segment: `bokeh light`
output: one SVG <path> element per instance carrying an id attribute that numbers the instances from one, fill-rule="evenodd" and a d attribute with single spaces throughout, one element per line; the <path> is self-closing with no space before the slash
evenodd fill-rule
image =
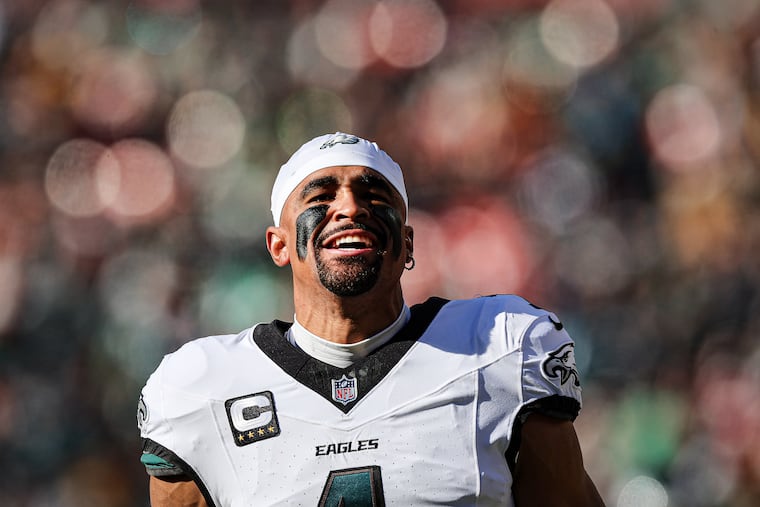
<path id="1" fill-rule="evenodd" d="M 543 42 L 552 55 L 560 61 L 573 67 L 586 68 L 597 64 L 609 56 L 616 48 L 619 42 L 620 31 L 615 13 L 604 0 L 553 0 L 543 11 L 540 18 L 540 33 Z"/>
<path id="2" fill-rule="evenodd" d="M 411 68 L 422 66 L 439 54 L 446 40 L 447 20 L 437 4 L 431 0 L 389 0 L 377 3 L 370 19 L 370 40 L 375 53 L 386 62 L 396 67 Z"/>
<path id="3" fill-rule="evenodd" d="M 627 482 L 620 492 L 617 503 L 617 507 L 667 507 L 668 503 L 668 497 L 667 492 L 661 483 L 652 477 L 642 476 L 638 476 Z"/>
<path id="4" fill-rule="evenodd" d="M 510 109 L 503 104 L 498 69 L 490 66 L 491 62 L 466 61 L 451 66 L 433 75 L 417 93 L 414 114 L 410 115 L 413 123 L 410 132 L 430 159 L 434 172 L 448 171 L 467 175 L 467 179 L 486 181 L 498 174 L 509 164 L 512 148 L 509 144 L 510 118 Z"/>
<path id="5" fill-rule="evenodd" d="M 138 128 L 149 115 L 158 95 L 157 86 L 147 62 L 137 54 L 118 50 L 107 49 L 95 51 L 79 56 L 75 71 L 77 78 L 71 94 L 70 103 L 74 117 L 84 125 L 97 132 L 112 136 L 121 136 Z"/>
<path id="6" fill-rule="evenodd" d="M 80 138 L 67 141 L 58 147 L 49 160 L 45 175 L 45 188 L 52 205 L 61 212 L 76 217 L 85 217 L 97 215 L 103 210 L 104 204 L 98 191 L 97 182 L 97 175 L 99 171 L 115 171 L 118 163 L 105 145 L 88 139 Z"/>
<path id="7" fill-rule="evenodd" d="M 577 86 L 578 70 L 558 60 L 549 52 L 540 35 L 539 24 L 535 19 L 529 19 L 521 22 L 510 34 L 506 45 L 508 53 L 505 58 L 503 80 L 510 96 L 514 96 L 513 106 L 531 111 L 552 110 L 559 107 L 568 100 Z"/>
<path id="8" fill-rule="evenodd" d="M 238 107 L 232 99 L 222 93 L 211 90 L 203 90 L 186 94 L 176 102 L 170 114 L 167 124 L 167 139 L 173 155 L 189 166 L 200 168 L 212 168 L 222 165 L 236 155 L 240 149 L 246 133 L 245 121 Z"/>
<path id="9" fill-rule="evenodd" d="M 323 6 L 314 20 L 314 28 L 316 41 L 320 52 L 327 60 L 340 67 L 351 69 L 361 69 L 371 64 L 375 57 L 367 36 L 369 17 L 376 2 L 368 0 L 330 0 Z"/>
<path id="10" fill-rule="evenodd" d="M 477 203 L 453 205 L 440 216 L 439 223 L 444 233 L 445 243 L 441 261 L 446 263 L 443 286 L 447 297 L 462 298 L 501 293 L 520 293 L 533 268 L 531 259 L 527 253 L 530 249 L 529 238 L 524 234 L 522 224 L 511 210 L 497 201 L 486 201 Z"/>
<path id="11" fill-rule="evenodd" d="M 716 156 L 721 144 L 722 132 L 714 106 L 702 90 L 693 85 L 683 84 L 676 84 L 660 90 L 649 105 L 646 114 L 646 124 L 648 137 L 655 154 L 665 167 L 672 170 L 687 170 Z"/>
<path id="12" fill-rule="evenodd" d="M 540 157 L 531 171 L 525 173 L 521 179 L 519 188 L 520 200 L 526 218 L 534 220 L 556 234 L 562 233 L 574 222 L 588 214 L 600 197 L 601 186 L 600 179 L 588 161 L 566 149 L 557 148 L 548 151 Z"/>
<path id="13" fill-rule="evenodd" d="M 311 17 L 302 21 L 292 33 L 288 41 L 286 56 L 288 70 L 291 76 L 298 82 L 310 85 L 339 90 L 345 89 L 353 83 L 358 76 L 358 67 L 352 66 L 362 55 L 361 45 L 352 51 L 348 49 L 331 49 L 326 46 L 328 39 L 332 40 L 339 35 L 348 38 L 354 36 L 352 32 L 345 34 L 337 33 L 325 34 L 325 30 L 330 29 L 324 17 Z"/>
<path id="14" fill-rule="evenodd" d="M 53 0 L 45 5 L 38 14 L 31 35 L 31 47 L 35 58 L 48 68 L 56 69 L 73 65 L 77 63 L 81 55 L 101 44 L 107 37 L 110 27 L 108 21 L 108 15 L 103 6 L 80 0 Z"/>
<path id="15" fill-rule="evenodd" d="M 107 207 L 110 216 L 118 222 L 127 224 L 148 222 L 163 217 L 171 208 L 174 202 L 176 189 L 174 168 L 168 156 L 157 146 L 147 141 L 138 139 L 125 139 L 112 146 L 110 152 L 116 163 L 101 164 L 98 168 L 97 183 L 98 192 Z"/>

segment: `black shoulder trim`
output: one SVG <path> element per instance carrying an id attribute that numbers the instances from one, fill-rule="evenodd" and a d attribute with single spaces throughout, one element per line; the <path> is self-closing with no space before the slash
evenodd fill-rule
<path id="1" fill-rule="evenodd" d="M 344 413 L 348 413 L 358 401 L 372 390 L 400 360 L 425 331 L 438 313 L 448 300 L 440 298 L 431 298 L 423 303 L 412 306 L 410 320 L 393 339 L 368 356 L 346 368 L 338 368 L 315 359 L 289 343 L 283 336 L 291 324 L 276 320 L 268 324 L 256 326 L 253 333 L 253 339 L 262 351 L 283 370 L 297 381 L 323 397 Z M 345 376 L 350 379 L 358 379 L 356 399 L 349 403 L 343 404 L 332 399 L 332 380 L 338 380 Z"/>
<path id="2" fill-rule="evenodd" d="M 578 416 L 581 406 L 579 402 L 574 398 L 558 395 L 552 395 L 552 396 L 541 398 L 525 405 L 521 408 L 515 420 L 509 446 L 505 454 L 510 471 L 514 474 L 514 469 L 516 462 L 521 440 L 521 433 L 522 427 L 528 416 L 533 413 L 540 413 L 547 416 L 563 420 L 574 421 Z"/>
<path id="3" fill-rule="evenodd" d="M 153 454 L 180 468 L 184 474 L 193 480 L 199 489 L 209 507 L 216 507 L 207 488 L 193 468 L 180 458 L 173 452 L 160 444 L 150 439 L 142 438 L 142 444 L 143 452 Z"/>
<path id="4" fill-rule="evenodd" d="M 554 395 L 547 397 L 538 399 L 522 407 L 519 414 L 524 420 L 528 414 L 536 412 L 552 417 L 560 419 L 574 421 L 577 417 L 580 411 L 581 407 L 580 403 L 575 398 L 558 395 Z"/>

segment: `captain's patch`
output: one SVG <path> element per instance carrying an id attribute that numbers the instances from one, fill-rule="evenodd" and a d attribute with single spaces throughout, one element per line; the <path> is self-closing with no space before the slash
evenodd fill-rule
<path id="1" fill-rule="evenodd" d="M 561 386 L 572 381 L 576 387 L 580 386 L 579 376 L 576 367 L 574 352 L 574 343 L 567 343 L 549 354 L 542 364 L 542 372 L 545 377 L 553 383 Z"/>
<path id="2" fill-rule="evenodd" d="M 225 407 L 236 446 L 242 446 L 277 436 L 281 433 L 277 417 L 272 393 L 268 391 L 238 397 L 225 401 Z"/>

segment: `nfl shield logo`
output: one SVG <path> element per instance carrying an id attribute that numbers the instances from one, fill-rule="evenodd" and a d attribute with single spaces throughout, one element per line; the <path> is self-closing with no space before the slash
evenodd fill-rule
<path id="1" fill-rule="evenodd" d="M 331 381 L 332 385 L 332 399 L 335 401 L 345 405 L 356 400 L 358 391 L 357 386 L 357 382 L 355 378 L 349 378 L 344 374 L 341 379 L 336 380 L 332 379 Z"/>

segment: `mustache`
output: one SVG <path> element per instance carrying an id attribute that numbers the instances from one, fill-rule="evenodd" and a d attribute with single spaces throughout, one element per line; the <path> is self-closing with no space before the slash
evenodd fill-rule
<path id="1" fill-rule="evenodd" d="M 388 234 L 382 229 L 372 227 L 359 223 L 348 223 L 332 229 L 323 231 L 314 238 L 313 243 L 314 249 L 320 248 L 327 238 L 338 233 L 349 230 L 362 230 L 373 234 L 378 239 L 378 254 L 383 255 L 387 252 L 386 248 L 388 239 Z"/>

